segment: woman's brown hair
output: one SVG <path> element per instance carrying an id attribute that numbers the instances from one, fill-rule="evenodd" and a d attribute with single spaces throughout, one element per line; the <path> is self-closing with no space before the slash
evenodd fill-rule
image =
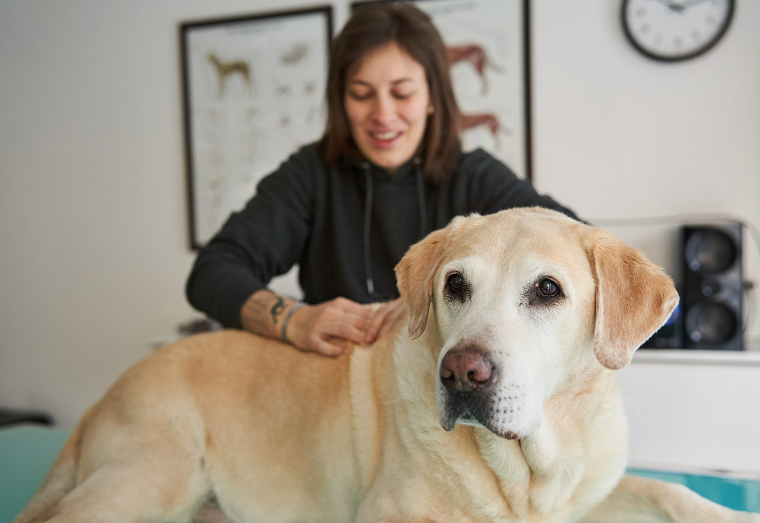
<path id="1" fill-rule="evenodd" d="M 425 69 L 433 112 L 430 116 L 417 155 L 421 157 L 424 179 L 439 184 L 456 166 L 456 159 L 460 151 L 459 127 L 459 112 L 456 102 L 449 72 L 449 64 L 445 46 L 441 37 L 429 16 L 411 4 L 390 2 L 373 2 L 360 5 L 331 45 L 327 89 L 327 101 L 328 113 L 325 132 L 318 145 L 318 150 L 323 160 L 332 165 L 361 161 L 363 158 L 352 137 L 344 103 L 347 75 L 370 51 L 395 42 Z"/>

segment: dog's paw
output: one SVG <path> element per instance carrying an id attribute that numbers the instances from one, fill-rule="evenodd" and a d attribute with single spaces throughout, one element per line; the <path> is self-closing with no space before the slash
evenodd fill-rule
<path id="1" fill-rule="evenodd" d="M 730 521 L 730 523 L 760 523 L 760 513 L 736 512 L 734 512 Z"/>

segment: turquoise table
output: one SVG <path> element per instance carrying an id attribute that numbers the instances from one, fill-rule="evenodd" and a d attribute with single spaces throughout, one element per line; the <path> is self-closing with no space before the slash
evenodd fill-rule
<path id="1" fill-rule="evenodd" d="M 28 502 L 40 486 L 57 455 L 71 431 L 67 429 L 45 427 L 34 425 L 15 425 L 10 428 L 0 429 L 0 523 L 10 523 Z"/>
<path id="2" fill-rule="evenodd" d="M 0 523 L 10 523 L 31 498 L 42 482 L 62 445 L 70 433 L 69 429 L 49 428 L 29 425 L 0 429 Z M 707 498 L 734 509 L 760 513 L 760 481 L 725 478 L 721 477 L 637 469 L 629 469 L 629 474 L 653 478 L 683 484 Z"/>
<path id="3" fill-rule="evenodd" d="M 738 479 L 726 477 L 649 470 L 632 468 L 627 471 L 628 474 L 667 481 L 684 485 L 706 498 L 732 509 L 760 513 L 760 480 Z"/>

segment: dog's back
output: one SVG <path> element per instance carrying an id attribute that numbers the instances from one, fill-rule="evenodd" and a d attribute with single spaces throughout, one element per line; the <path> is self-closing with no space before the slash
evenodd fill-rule
<path id="1" fill-rule="evenodd" d="M 303 354 L 283 344 L 240 331 L 225 331 L 198 335 L 163 348 L 126 372 L 85 416 L 63 448 L 46 481 L 16 523 L 41 521 L 57 516 L 53 521 L 78 521 L 79 513 L 102 514 L 100 521 L 129 521 L 130 503 L 136 503 L 141 514 L 151 513 L 175 521 L 189 521 L 201 502 L 213 494 L 227 513 L 253 515 L 267 521 L 318 515 L 327 508 L 337 511 L 317 520 L 348 521 L 352 514 L 340 514 L 342 507 L 351 507 L 357 495 L 349 486 L 357 484 L 350 410 L 349 379 L 350 357 L 331 359 L 313 354 Z M 142 483 L 140 500 L 118 499 L 119 482 Z M 287 514 L 289 507 L 299 507 L 300 513 Z M 103 471 L 119 469 L 119 474 L 106 475 Z M 76 496 L 66 496 L 77 486 Z"/>

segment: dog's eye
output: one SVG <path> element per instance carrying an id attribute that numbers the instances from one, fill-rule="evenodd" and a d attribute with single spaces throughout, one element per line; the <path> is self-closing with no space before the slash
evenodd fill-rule
<path id="1" fill-rule="evenodd" d="M 535 284 L 536 287 L 540 296 L 544 298 L 551 298 L 557 296 L 560 290 L 558 285 L 553 281 L 547 278 L 546 278 Z"/>
<path id="2" fill-rule="evenodd" d="M 453 293 L 457 293 L 461 292 L 464 287 L 464 281 L 460 274 L 455 273 L 449 276 L 447 280 L 447 289 Z"/>

